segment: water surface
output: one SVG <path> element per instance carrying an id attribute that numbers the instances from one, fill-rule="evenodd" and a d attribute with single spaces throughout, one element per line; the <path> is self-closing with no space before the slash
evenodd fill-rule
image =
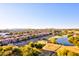
<path id="1" fill-rule="evenodd" d="M 73 44 L 68 41 L 68 37 L 66 36 L 59 38 L 55 41 L 57 41 L 57 43 L 62 44 L 66 46 L 73 46 L 75 44 Z"/>

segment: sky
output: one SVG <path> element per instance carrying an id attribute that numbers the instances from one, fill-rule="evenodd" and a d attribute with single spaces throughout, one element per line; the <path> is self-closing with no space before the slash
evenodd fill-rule
<path id="1" fill-rule="evenodd" d="M 6 29 L 21 28 L 79 28 L 79 4 L 69 4 L 65 3 L 61 4 L 51 3 L 52 4 L 48 3 L 50 4 L 46 3 L 48 4 L 44 3 L 38 3 L 40 4 L 36 3 L 38 4 L 31 3 L 33 4 L 25 3 L 15 3 L 17 4 L 13 3 L 8 3 L 10 4 L 6 3 L 7 4 L 0 3 L 0 29 Z"/>

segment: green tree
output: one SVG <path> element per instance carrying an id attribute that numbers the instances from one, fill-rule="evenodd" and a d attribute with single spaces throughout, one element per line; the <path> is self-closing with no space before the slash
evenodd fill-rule
<path id="1" fill-rule="evenodd" d="M 31 42 L 29 42 L 29 46 L 34 47 L 35 47 L 35 43 Z"/>
<path id="2" fill-rule="evenodd" d="M 12 50 L 12 54 L 15 56 L 21 56 L 22 54 L 22 52 L 20 48 L 13 48 Z"/>
<path id="3" fill-rule="evenodd" d="M 57 56 L 67 56 L 67 53 L 69 51 L 64 48 L 57 51 Z"/>
<path id="4" fill-rule="evenodd" d="M 34 48 L 32 48 L 27 55 L 28 56 L 39 56 L 40 52 L 41 53 L 38 49 Z"/>

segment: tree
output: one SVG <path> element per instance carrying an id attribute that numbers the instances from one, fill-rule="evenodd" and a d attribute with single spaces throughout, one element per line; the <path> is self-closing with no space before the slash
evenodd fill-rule
<path id="1" fill-rule="evenodd" d="M 79 46 L 79 38 L 77 37 L 69 37 L 68 39 L 70 43 L 72 43 L 77 46 Z"/>
<path id="2" fill-rule="evenodd" d="M 27 55 L 28 56 L 37 56 L 41 53 L 38 49 L 34 48 L 32 48 Z"/>
<path id="3" fill-rule="evenodd" d="M 22 55 L 25 56 L 37 56 L 41 53 L 39 49 L 32 47 L 30 45 L 26 45 L 20 48 L 22 52 Z"/>
<path id="4" fill-rule="evenodd" d="M 2 52 L 3 49 L 0 45 L 0 57 L 2 55 L 3 51 Z"/>
<path id="5" fill-rule="evenodd" d="M 74 41 L 74 36 L 73 38 L 72 36 L 68 38 L 68 41 L 71 43 L 75 42 Z"/>
<path id="6" fill-rule="evenodd" d="M 21 56 L 22 54 L 22 52 L 20 48 L 13 48 L 12 53 L 14 56 Z"/>
<path id="7" fill-rule="evenodd" d="M 35 46 L 37 49 L 40 49 L 44 46 L 42 44 L 36 43 Z"/>
<path id="8" fill-rule="evenodd" d="M 61 49 L 60 48 L 57 52 L 57 56 L 67 56 L 67 52 L 69 51 L 64 48 Z"/>
<path id="9" fill-rule="evenodd" d="M 35 43 L 31 42 L 29 42 L 29 46 L 34 47 L 35 47 Z"/>

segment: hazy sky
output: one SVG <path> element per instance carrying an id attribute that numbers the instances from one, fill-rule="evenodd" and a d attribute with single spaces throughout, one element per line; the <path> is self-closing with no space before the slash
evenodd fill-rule
<path id="1" fill-rule="evenodd" d="M 0 4 L 0 29 L 11 28 L 52 28 L 50 27 L 55 28 L 79 28 L 79 4 Z"/>

